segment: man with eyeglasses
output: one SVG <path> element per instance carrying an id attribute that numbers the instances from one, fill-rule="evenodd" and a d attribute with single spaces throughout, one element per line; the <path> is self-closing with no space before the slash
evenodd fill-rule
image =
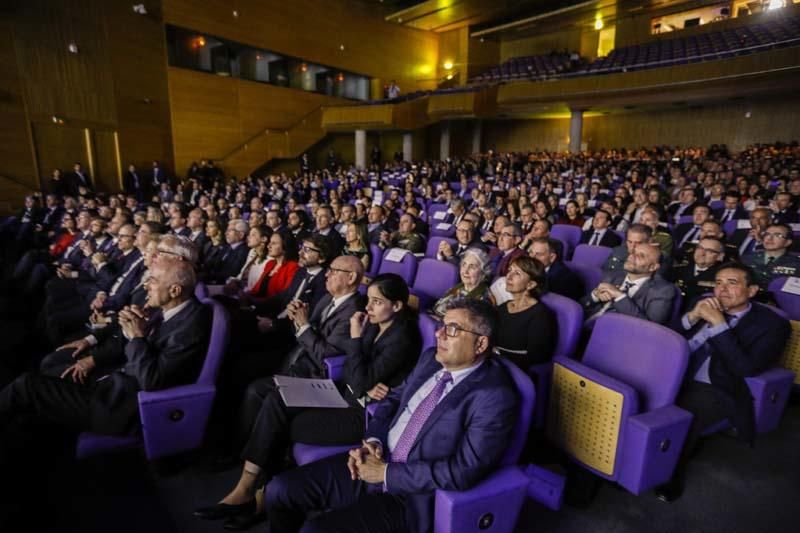
<path id="1" fill-rule="evenodd" d="M 497 247 L 490 256 L 490 260 L 492 263 L 493 276 L 498 277 L 506 276 L 510 264 L 515 258 L 525 254 L 525 251 L 519 248 L 522 238 L 522 231 L 518 225 L 509 222 L 501 228 L 497 235 Z"/>
<path id="2" fill-rule="evenodd" d="M 787 253 L 792 244 L 792 231 L 789 226 L 782 224 L 773 224 L 768 226 L 762 236 L 763 250 L 747 254 L 742 257 L 742 263 L 753 269 L 757 283 L 762 291 L 766 290 L 770 282 L 777 277 L 786 276 L 797 276 L 800 271 L 800 258 Z"/>
<path id="3" fill-rule="evenodd" d="M 482 481 L 500 463 L 517 416 L 518 397 L 515 386 L 501 363 L 491 356 L 491 339 L 497 317 L 489 303 L 463 299 L 454 301 L 445 313 L 444 324 L 436 333 L 437 347 L 423 353 L 416 367 L 402 385 L 392 389 L 378 407 L 369 424 L 362 447 L 312 463 L 277 476 L 268 484 L 265 497 L 268 518 L 274 531 L 298 531 L 310 510 L 331 510 L 307 522 L 304 530 L 341 530 L 365 532 L 413 531 L 433 531 L 434 492 L 438 489 L 464 491 Z"/>
<path id="4" fill-rule="evenodd" d="M 713 291 L 717 269 L 725 257 L 725 248 L 723 242 L 718 238 L 709 235 L 708 237 L 702 237 L 694 247 L 691 261 L 683 265 L 673 268 L 670 273 L 669 279 L 675 283 L 681 290 L 683 297 L 683 309 L 689 308 L 703 294 Z"/>
<path id="5" fill-rule="evenodd" d="M 477 237 L 474 223 L 468 220 L 461 220 L 456 226 L 456 245 L 454 246 L 445 241 L 441 241 L 437 255 L 437 259 L 449 262 L 455 265 L 459 264 L 462 257 L 468 248 L 473 247 L 486 251 L 487 247 Z"/>
<path id="6" fill-rule="evenodd" d="M 226 245 L 220 256 L 219 262 L 212 266 L 209 280 L 213 283 L 225 283 L 228 278 L 237 276 L 243 267 L 250 249 L 245 244 L 245 238 L 249 230 L 247 222 L 238 219 L 230 221 L 225 232 Z"/>

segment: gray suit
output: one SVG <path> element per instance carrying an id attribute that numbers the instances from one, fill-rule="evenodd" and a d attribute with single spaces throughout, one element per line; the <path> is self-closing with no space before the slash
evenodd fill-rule
<path id="1" fill-rule="evenodd" d="M 646 281 L 641 286 L 632 297 L 614 301 L 606 312 L 617 312 L 664 325 L 668 323 L 671 317 L 673 305 L 676 294 L 676 287 L 656 274 Z M 594 302 L 590 294 L 581 299 L 586 319 L 590 317 L 604 306 L 604 302 Z M 606 272 L 601 280 L 619 287 L 623 285 L 627 273 L 623 271 Z"/>

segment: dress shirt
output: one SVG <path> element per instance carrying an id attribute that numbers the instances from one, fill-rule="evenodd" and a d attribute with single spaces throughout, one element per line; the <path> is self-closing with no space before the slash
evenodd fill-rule
<path id="1" fill-rule="evenodd" d="M 326 314 L 324 310 L 323 309 L 323 314 L 325 314 L 321 319 L 320 325 L 329 317 L 333 314 L 338 307 L 345 301 L 352 296 L 358 292 L 356 291 L 333 299 Z M 309 323 L 306 323 L 298 329 L 295 335 L 297 339 L 309 328 L 311 327 Z"/>
<path id="2" fill-rule="evenodd" d="M 694 354 L 698 350 L 710 339 L 736 326 L 743 316 L 745 316 L 750 310 L 753 304 L 748 304 L 746 308 L 738 313 L 732 314 L 724 314 L 726 321 L 718 325 L 714 326 L 707 324 L 696 333 L 689 341 L 690 354 Z M 711 384 L 709 372 L 711 357 L 709 354 L 695 373 L 694 380 L 700 382 Z M 688 331 L 694 325 L 688 320 L 688 313 L 682 317 L 682 326 Z"/>
<path id="3" fill-rule="evenodd" d="M 605 229 L 601 230 L 595 230 L 593 235 L 590 239 L 589 244 L 592 245 L 599 245 L 605 234 L 607 230 L 608 229 Z"/>

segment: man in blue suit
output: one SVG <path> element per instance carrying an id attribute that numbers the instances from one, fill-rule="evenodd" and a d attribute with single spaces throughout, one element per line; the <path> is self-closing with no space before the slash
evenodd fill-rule
<path id="1" fill-rule="evenodd" d="M 266 493 L 267 514 L 273 532 L 298 531 L 308 510 L 332 509 L 306 524 L 303 531 L 433 531 L 435 490 L 467 490 L 483 480 L 500 462 L 516 419 L 518 397 L 513 382 L 499 362 L 490 357 L 490 343 L 495 321 L 494 311 L 488 304 L 471 300 L 455 301 L 445 314 L 443 327 L 436 332 L 437 348 L 424 353 L 411 375 L 382 401 L 369 425 L 362 448 L 350 450 L 349 455 L 336 455 L 285 473 L 271 480 Z"/>

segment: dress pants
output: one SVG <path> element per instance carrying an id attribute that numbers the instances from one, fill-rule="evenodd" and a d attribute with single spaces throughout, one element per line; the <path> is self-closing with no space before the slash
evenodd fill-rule
<path id="1" fill-rule="evenodd" d="M 347 532 L 384 533 L 408 531 L 406 520 L 406 506 L 403 497 L 382 492 L 379 485 L 370 485 L 360 480 L 352 481 L 347 464 L 348 454 L 338 454 L 284 473 L 276 477 L 267 485 L 265 500 L 271 533 L 295 532 L 301 530 L 306 533 L 315 532 Z M 307 511 L 329 511 L 303 524 Z"/>
<path id="2" fill-rule="evenodd" d="M 0 429 L 17 415 L 35 415 L 57 425 L 76 431 L 91 429 L 91 401 L 95 388 L 95 384 L 82 385 L 71 381 L 49 376 L 25 373 L 0 391 Z"/>
<path id="3" fill-rule="evenodd" d="M 278 390 L 273 387 L 263 400 L 241 455 L 242 460 L 249 461 L 262 467 L 268 480 L 282 464 L 288 447 L 293 442 L 322 445 L 336 445 L 357 444 L 363 436 L 365 423 L 364 408 L 357 403 L 347 408 L 330 409 L 316 408 L 287 407 Z"/>

